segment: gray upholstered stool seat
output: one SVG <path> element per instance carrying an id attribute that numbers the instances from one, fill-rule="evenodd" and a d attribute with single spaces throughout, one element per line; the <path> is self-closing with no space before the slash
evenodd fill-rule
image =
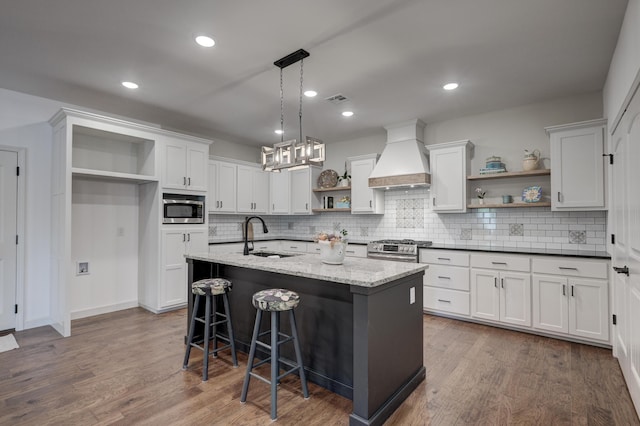
<path id="1" fill-rule="evenodd" d="M 253 295 L 252 300 L 253 306 L 257 309 L 265 311 L 285 311 L 293 309 L 298 306 L 300 299 L 299 295 L 295 292 L 283 289 L 267 289 L 256 293 Z"/>
<path id="2" fill-rule="evenodd" d="M 186 350 L 182 369 L 187 369 L 191 348 L 195 347 L 203 351 L 203 381 L 208 381 L 208 365 L 210 352 L 216 359 L 218 351 L 231 348 L 233 366 L 238 367 L 234 336 L 228 298 L 228 294 L 232 288 L 232 282 L 223 278 L 208 278 L 191 283 L 191 289 L 195 298 L 190 323 Z M 203 336 L 196 336 L 196 322 L 204 324 Z M 199 310 L 201 297 L 205 299 L 205 311 L 203 317 Z M 220 333 L 218 327 L 220 325 L 226 326 L 227 335 Z M 218 340 L 225 341 L 226 345 L 218 347 Z M 223 311 L 219 309 L 220 304 L 217 299 L 222 299 Z M 210 350 L 211 342 L 213 342 L 213 348 Z"/>
<path id="3" fill-rule="evenodd" d="M 307 384 L 302 359 L 294 312 L 294 308 L 298 306 L 300 298 L 297 293 L 284 289 L 268 289 L 253 294 L 252 302 L 257 311 L 248 360 L 247 370 L 244 381 L 241 396 L 241 403 L 246 402 L 249 384 L 251 377 L 255 377 L 270 384 L 271 390 L 271 419 L 275 420 L 277 416 L 277 385 L 283 377 L 296 372 L 299 374 L 302 388 L 305 399 L 309 398 Z M 280 357 L 280 345 L 292 341 L 295 351 L 296 363 Z M 290 322 L 291 336 L 280 331 L 280 316 L 281 312 L 288 312 Z M 265 378 L 253 372 L 253 369 L 270 361 L 271 369 L 270 379 Z M 271 329 L 260 334 L 260 328 L 263 312 L 269 312 L 271 317 Z M 270 357 L 254 363 L 257 345 L 270 351 Z M 259 337 L 270 334 L 270 344 L 260 341 Z M 280 375 L 280 365 L 290 368 Z"/>

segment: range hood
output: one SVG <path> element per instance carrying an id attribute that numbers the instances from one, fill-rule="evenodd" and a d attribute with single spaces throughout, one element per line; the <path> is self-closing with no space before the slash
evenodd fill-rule
<path id="1" fill-rule="evenodd" d="M 431 179 L 429 168 L 429 161 L 423 139 L 425 123 L 418 119 L 414 119 L 410 121 L 384 127 L 387 131 L 387 141 L 384 149 L 368 180 L 368 187 L 373 188 L 422 187 L 430 185 Z"/>

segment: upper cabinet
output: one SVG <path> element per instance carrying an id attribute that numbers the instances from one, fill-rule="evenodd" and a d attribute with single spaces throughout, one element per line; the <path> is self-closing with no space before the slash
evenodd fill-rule
<path id="1" fill-rule="evenodd" d="M 466 178 L 470 171 L 470 163 L 471 153 L 474 146 L 468 139 L 460 141 L 437 144 L 426 146 L 430 154 L 431 191 L 432 210 L 436 212 L 451 213 L 462 213 L 467 211 L 467 189 Z"/>
<path id="2" fill-rule="evenodd" d="M 259 167 L 241 165 L 237 165 L 237 213 L 268 213 L 269 191 L 269 172 L 265 172 Z"/>
<path id="3" fill-rule="evenodd" d="M 286 168 L 277 173 L 269 173 L 270 195 L 270 214 L 277 214 L 286 215 L 291 213 L 291 185 L 289 172 Z"/>
<path id="4" fill-rule="evenodd" d="M 321 168 L 316 166 L 310 166 L 305 168 L 289 171 L 291 190 L 290 196 L 291 202 L 291 213 L 296 214 L 312 214 L 314 208 L 319 208 L 320 204 L 318 199 L 312 191 L 317 182 L 319 176 L 321 172 Z"/>
<path id="5" fill-rule="evenodd" d="M 236 213 L 236 178 L 237 164 L 214 160 L 209 161 L 209 162 L 209 171 L 208 176 L 209 180 L 208 191 L 208 211 L 211 213 Z"/>
<path id="6" fill-rule="evenodd" d="M 162 184 L 163 188 L 196 191 L 207 191 L 207 167 L 209 147 L 207 143 L 203 143 L 175 138 L 168 138 L 164 140 L 163 159 L 163 165 Z"/>
<path id="7" fill-rule="evenodd" d="M 365 155 L 349 158 L 351 173 L 351 210 L 352 214 L 384 214 L 384 193 L 382 190 L 369 188 L 368 183 L 368 179 L 377 161 L 378 155 L 376 154 Z"/>
<path id="8" fill-rule="evenodd" d="M 601 119 L 544 128 L 550 137 L 551 155 L 551 210 L 606 210 L 604 162 L 609 160 L 604 158 L 604 136 L 606 125 L 606 119 Z"/>

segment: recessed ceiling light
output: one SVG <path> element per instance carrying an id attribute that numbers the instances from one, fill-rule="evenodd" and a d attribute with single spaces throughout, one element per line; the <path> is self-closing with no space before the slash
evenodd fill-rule
<path id="1" fill-rule="evenodd" d="M 125 87 L 129 89 L 136 89 L 139 87 L 136 83 L 128 81 L 123 81 L 122 84 Z"/>
<path id="2" fill-rule="evenodd" d="M 204 47 L 212 47 L 215 45 L 215 41 L 210 37 L 204 35 L 200 35 L 195 38 L 196 43 Z"/>
<path id="3" fill-rule="evenodd" d="M 308 97 L 315 97 L 317 94 L 317 92 L 313 90 L 308 90 L 304 92 L 304 95 Z"/>
<path id="4" fill-rule="evenodd" d="M 344 117 L 350 117 L 354 115 L 354 112 L 350 111 L 343 111 L 342 114 Z"/>
<path id="5" fill-rule="evenodd" d="M 280 134 L 279 135 L 284 133 L 283 130 L 279 129 L 277 129 L 274 131 L 276 134 Z"/>
<path id="6" fill-rule="evenodd" d="M 445 90 L 455 90 L 459 85 L 458 83 L 452 82 L 454 83 L 449 83 L 444 85 L 443 88 Z"/>

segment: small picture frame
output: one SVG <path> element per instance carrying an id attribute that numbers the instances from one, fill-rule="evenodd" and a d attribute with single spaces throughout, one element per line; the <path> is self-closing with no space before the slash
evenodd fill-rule
<path id="1" fill-rule="evenodd" d="M 89 262 L 87 261 L 80 261 L 76 262 L 76 275 L 87 275 L 90 273 L 89 270 Z"/>
<path id="2" fill-rule="evenodd" d="M 330 209 L 334 208 L 334 204 L 333 201 L 334 201 L 332 196 L 328 196 L 330 197 L 327 197 L 327 208 Z"/>

